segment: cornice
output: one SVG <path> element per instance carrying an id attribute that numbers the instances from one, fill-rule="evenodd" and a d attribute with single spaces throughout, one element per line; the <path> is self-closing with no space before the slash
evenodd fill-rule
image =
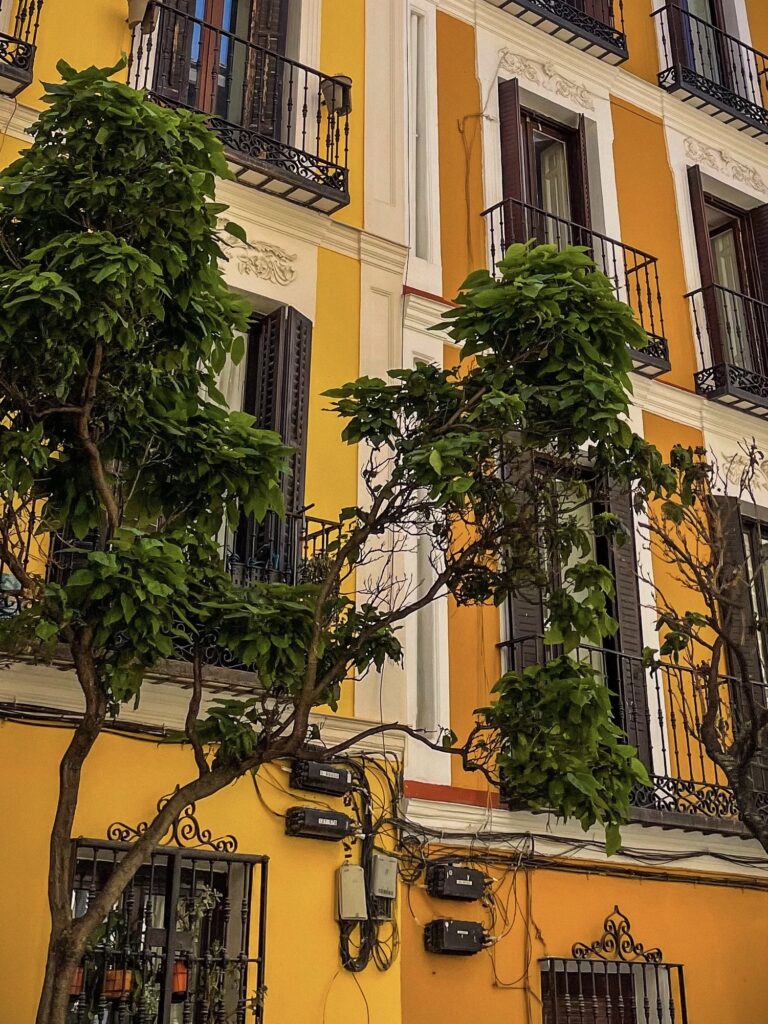
<path id="1" fill-rule="evenodd" d="M 29 129 L 42 111 L 22 104 L 0 95 L 0 135 L 4 134 L 19 140 L 30 142 Z"/>
<path id="2" fill-rule="evenodd" d="M 405 292 L 404 297 L 404 327 L 424 333 L 429 332 L 433 339 L 439 337 L 429 329 L 439 323 L 443 313 L 451 307 L 450 303 L 435 298 L 412 292 Z M 444 342 L 450 342 L 450 338 L 444 337 Z"/>
<path id="3" fill-rule="evenodd" d="M 409 253 L 408 246 L 365 232 L 361 232 L 359 241 L 361 262 L 398 275 L 402 277 L 404 276 Z"/>
<path id="4" fill-rule="evenodd" d="M 477 833 L 494 833 L 500 836 L 496 847 L 511 846 L 513 836 L 533 843 L 533 853 L 549 857 L 567 856 L 569 860 L 597 863 L 609 861 L 603 849 L 604 836 L 600 828 L 584 833 L 578 823 L 565 823 L 545 815 L 415 798 L 408 798 L 403 801 L 403 814 L 410 821 L 439 833 L 462 832 L 471 834 L 473 838 L 464 840 L 450 839 L 451 846 L 477 845 Z M 756 840 L 712 835 L 636 824 L 622 827 L 622 838 L 624 846 L 640 853 L 650 852 L 669 854 L 671 858 L 689 853 L 691 860 L 676 861 L 678 870 L 763 878 L 768 876 L 768 860 Z M 731 863 L 712 854 L 734 857 L 734 847 L 741 859 L 759 858 L 764 864 L 747 865 Z M 638 864 L 637 860 L 618 854 L 610 857 L 610 863 L 628 867 Z M 580 845 L 586 840 L 596 845 L 586 848 Z M 574 845 L 564 847 L 563 838 Z"/>

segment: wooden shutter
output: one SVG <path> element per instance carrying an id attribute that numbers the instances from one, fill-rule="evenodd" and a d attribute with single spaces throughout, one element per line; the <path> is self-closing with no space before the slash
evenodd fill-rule
<path id="1" fill-rule="evenodd" d="M 577 133 L 577 163 L 574 176 L 575 194 L 573 204 L 573 218 L 588 229 L 591 225 L 591 214 L 587 149 L 586 122 L 584 115 L 579 115 Z M 583 239 L 575 239 L 576 244 L 591 245 L 591 239 L 585 238 Z"/>
<path id="2" fill-rule="evenodd" d="M 284 307 L 260 319 L 252 329 L 249 337 L 243 410 L 255 415 L 258 427 L 278 432 L 286 444 L 295 449 L 291 472 L 283 478 L 286 521 L 270 514 L 262 525 L 251 522 L 242 525 L 235 543 L 236 552 L 245 563 L 255 559 L 282 573 L 288 571 L 297 555 L 295 520 L 304 507 L 304 497 L 312 323 L 295 309 Z"/>
<path id="3" fill-rule="evenodd" d="M 612 557 L 615 585 L 615 616 L 619 624 L 617 643 L 618 656 L 615 671 L 616 680 L 622 691 L 624 719 L 623 725 L 631 743 L 637 747 L 641 759 L 649 766 L 651 759 L 650 725 L 646 674 L 641 662 L 643 646 L 640 601 L 637 574 L 637 557 L 631 494 L 626 490 L 614 486 L 610 492 L 610 509 L 619 519 L 628 535 L 624 545 L 613 544 Z M 612 668 L 608 656 L 608 669 Z"/>
<path id="4" fill-rule="evenodd" d="M 499 108 L 501 151 L 502 191 L 505 202 L 503 223 L 504 235 L 502 251 L 514 242 L 526 242 L 526 217 L 518 203 L 526 201 L 525 146 L 518 80 L 514 79 L 499 82 Z"/>
<path id="5" fill-rule="evenodd" d="M 545 653 L 543 644 L 544 622 L 544 594 L 539 587 L 529 586 L 507 599 L 507 624 L 508 640 L 512 642 L 510 664 L 513 669 L 518 670 L 541 663 Z M 503 468 L 504 478 L 516 487 L 517 481 L 530 480 L 534 473 L 534 456 L 530 453 L 524 453 L 513 463 L 506 464 Z"/>
<path id="6" fill-rule="evenodd" d="M 748 217 L 752 236 L 754 260 L 756 274 L 757 294 L 764 302 L 768 302 L 768 204 L 757 207 L 749 212 Z"/>
<path id="7" fill-rule="evenodd" d="M 700 167 L 695 165 L 688 167 L 688 177 L 690 198 L 703 298 L 703 309 L 711 348 L 712 363 L 716 365 L 723 362 L 723 346 L 717 296 L 714 286 L 716 282 L 713 254 L 706 210 L 706 203 Z"/>
<path id="8" fill-rule="evenodd" d="M 280 139 L 282 120 L 282 102 L 285 75 L 289 75 L 288 86 L 293 107 L 299 109 L 306 100 L 303 93 L 305 82 L 302 73 L 297 70 L 288 71 L 288 66 L 277 56 L 285 53 L 287 26 L 288 0 L 253 0 L 249 38 L 252 46 L 249 52 L 245 94 L 245 123 L 270 138 Z"/>
<path id="9" fill-rule="evenodd" d="M 188 103 L 194 27 L 195 0 L 167 0 L 166 5 L 161 10 L 158 32 L 158 45 L 152 91 L 166 99 L 184 104 Z"/>

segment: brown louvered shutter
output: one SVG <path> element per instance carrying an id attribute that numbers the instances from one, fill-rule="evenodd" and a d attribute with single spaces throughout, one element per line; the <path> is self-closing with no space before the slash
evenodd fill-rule
<path id="1" fill-rule="evenodd" d="M 295 309 L 283 307 L 260 319 L 251 330 L 249 338 L 244 395 L 244 410 L 255 416 L 258 427 L 275 431 L 295 450 L 291 473 L 284 476 L 283 483 L 286 517 L 284 521 L 271 514 L 260 525 L 250 521 L 241 526 L 235 544 L 236 553 L 246 566 L 266 567 L 267 572 L 289 577 L 298 555 L 297 518 L 303 510 L 308 416 L 312 323 Z"/>
<path id="2" fill-rule="evenodd" d="M 245 98 L 246 123 L 267 137 L 278 139 L 281 131 L 284 76 L 291 75 L 288 83 L 289 97 L 295 107 L 303 101 L 304 78 L 298 70 L 292 69 L 289 73 L 288 66 L 277 56 L 285 54 L 288 7 L 288 0 L 256 0 L 251 10 L 250 40 L 253 45 L 249 53 Z"/>
<path id="3" fill-rule="evenodd" d="M 612 557 L 615 586 L 615 616 L 619 624 L 615 665 L 611 665 L 612 657 L 607 655 L 609 683 L 619 688 L 624 719 L 621 723 L 633 745 L 637 747 L 640 758 L 649 766 L 651 762 L 650 720 L 646 674 L 641 659 L 643 648 L 640 600 L 637 573 L 637 556 L 631 494 L 625 489 L 613 486 L 610 491 L 610 510 L 620 520 L 628 538 L 623 545 L 613 544 Z"/>
<path id="4" fill-rule="evenodd" d="M 152 91 L 166 99 L 184 104 L 190 103 L 190 77 L 192 57 L 193 36 L 196 23 L 191 20 L 195 14 L 195 0 L 168 0 L 160 13 L 156 60 Z"/>
<path id="5" fill-rule="evenodd" d="M 708 337 L 710 341 L 712 361 L 716 365 L 723 362 L 723 349 L 717 293 L 715 287 L 715 275 L 714 260 L 706 210 L 706 203 L 700 166 L 688 166 L 688 175 L 689 189 L 703 300 L 703 307 Z"/>
<path id="6" fill-rule="evenodd" d="M 502 183 L 503 198 L 505 201 L 503 223 L 504 235 L 502 250 L 514 242 L 526 241 L 525 217 L 519 203 L 526 200 L 525 179 L 525 147 L 518 80 L 515 79 L 499 82 L 499 106 Z"/>
<path id="7" fill-rule="evenodd" d="M 758 287 L 757 294 L 764 302 L 768 302 L 768 204 L 757 207 L 748 213 L 748 217 L 751 229 L 754 249 L 754 260 Z"/>
<path id="8" fill-rule="evenodd" d="M 591 225 L 591 210 L 589 188 L 588 157 L 587 152 L 586 121 L 584 115 L 579 115 L 577 132 L 578 164 L 576 169 L 575 194 L 573 205 L 573 216 L 576 221 L 588 229 Z M 581 239 L 574 238 L 575 244 L 589 245 L 592 241 L 588 238 Z"/>
<path id="9" fill-rule="evenodd" d="M 524 589 L 507 599 L 507 620 L 510 661 L 510 667 L 518 671 L 533 665 L 541 664 L 545 656 L 543 641 L 545 615 L 544 610 L 544 594 L 541 589 L 531 586 Z M 532 479 L 534 472 L 534 459 L 532 453 L 525 453 L 512 465 L 505 465 L 504 470 L 505 478 L 514 485 L 516 481 Z"/>

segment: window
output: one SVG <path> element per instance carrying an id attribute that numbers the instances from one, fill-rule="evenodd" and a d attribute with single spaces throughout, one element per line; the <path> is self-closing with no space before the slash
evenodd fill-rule
<path id="1" fill-rule="evenodd" d="M 593 555 L 598 563 L 607 567 L 613 572 L 615 587 L 614 607 L 610 610 L 619 623 L 618 635 L 604 638 L 602 647 L 586 642 L 573 654 L 597 670 L 611 690 L 615 720 L 624 730 L 646 764 L 650 764 L 651 753 L 650 722 L 645 672 L 642 663 L 642 635 L 640 602 L 636 572 L 633 519 L 630 496 L 616 488 L 610 488 L 607 494 L 600 493 L 586 475 L 582 480 L 556 481 L 558 514 L 574 518 L 591 539 Z M 547 599 L 546 592 L 530 591 L 516 595 L 507 602 L 508 625 L 507 632 L 510 667 L 519 670 L 557 655 L 559 650 L 543 644 Z M 622 546 L 609 544 L 604 538 L 596 537 L 592 526 L 595 514 L 608 509 L 619 517 L 630 539 Z M 563 578 L 568 565 L 550 565 L 548 571 L 553 581 Z M 541 486 L 547 486 L 545 465 L 541 463 L 534 472 L 541 473 Z"/>
<path id="2" fill-rule="evenodd" d="M 282 478 L 286 517 L 282 519 L 271 512 L 260 524 L 251 519 L 239 527 L 228 546 L 227 558 L 236 582 L 247 583 L 255 579 L 286 581 L 293 579 L 300 554 L 299 537 L 303 510 L 308 418 L 312 323 L 296 310 L 288 307 L 281 307 L 273 313 L 256 319 L 249 334 L 246 359 L 243 410 L 255 416 L 259 428 L 278 432 L 285 443 L 294 449 L 292 471 Z"/>
<path id="3" fill-rule="evenodd" d="M 628 918 L 616 906 L 604 921 L 604 933 L 598 940 L 588 943 L 574 943 L 571 958 L 548 958 L 541 961 L 542 1024 L 687 1024 L 683 969 L 681 965 L 664 963 L 661 949 L 646 947 L 633 939 Z"/>
<path id="4" fill-rule="evenodd" d="M 698 334 L 707 339 L 709 351 L 702 351 L 703 362 L 711 361 L 710 365 L 729 364 L 749 373 L 765 374 L 768 370 L 768 308 L 764 301 L 768 279 L 768 206 L 745 211 L 705 190 L 700 167 L 693 166 L 688 169 L 689 184 L 701 285 L 701 290 L 691 295 Z"/>
<path id="5" fill-rule="evenodd" d="M 433 601 L 418 610 L 415 617 L 416 633 L 416 728 L 432 734 L 438 729 L 438 664 L 436 646 L 436 609 Z M 432 564 L 433 548 L 432 538 L 426 534 L 419 534 L 416 543 L 416 571 L 419 597 L 424 595 L 434 583 L 436 573 Z"/>
<path id="6" fill-rule="evenodd" d="M 215 1020 L 236 1020 L 245 1024 L 261 1024 L 263 1011 L 267 873 L 266 858 L 160 847 L 151 854 L 95 934 L 95 940 L 75 974 L 71 992 L 72 1020 L 111 1024 L 199 1024 Z M 123 843 L 78 842 L 76 850 L 71 902 L 76 917 L 83 914 L 128 846 Z"/>
<path id="7" fill-rule="evenodd" d="M 431 259 L 430 244 L 427 120 L 426 87 L 426 19 L 423 13 L 411 10 L 410 18 L 409 75 L 410 145 L 410 208 L 411 244 L 416 258 L 427 260 Z"/>

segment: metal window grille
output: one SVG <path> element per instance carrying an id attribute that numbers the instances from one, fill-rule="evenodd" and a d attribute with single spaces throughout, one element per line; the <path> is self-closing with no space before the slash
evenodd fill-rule
<path id="1" fill-rule="evenodd" d="M 72 1024 L 259 1024 L 263 1019 L 267 878 L 267 858 L 230 853 L 236 842 L 229 836 L 210 851 L 159 846 L 150 855 L 97 931 L 72 983 L 70 1017 Z M 71 903 L 75 916 L 83 915 L 130 844 L 81 840 L 76 845 Z"/>

